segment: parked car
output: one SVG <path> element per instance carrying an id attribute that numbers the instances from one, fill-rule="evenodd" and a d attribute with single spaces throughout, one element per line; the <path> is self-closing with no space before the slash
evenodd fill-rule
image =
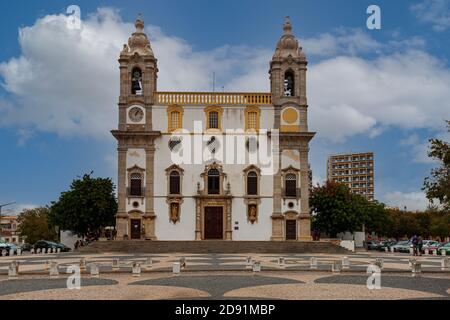
<path id="1" fill-rule="evenodd" d="M 445 250 L 446 254 L 446 255 L 450 255 L 450 242 L 443 244 L 438 248 L 438 254 L 442 254 L 442 250 Z"/>
<path id="2" fill-rule="evenodd" d="M 62 253 L 63 252 L 67 252 L 71 251 L 71 249 L 65 245 L 61 243 L 55 243 L 58 249 L 59 247 Z"/>
<path id="3" fill-rule="evenodd" d="M 385 250 L 387 247 L 389 251 L 391 247 L 397 243 L 396 241 L 390 240 L 386 240 L 388 241 L 383 241 L 380 243 L 380 247 L 377 249 L 380 251 L 385 251 Z"/>
<path id="4" fill-rule="evenodd" d="M 370 240 L 365 242 L 365 248 L 368 250 L 378 250 L 380 246 L 380 242 L 376 240 Z"/>
<path id="5" fill-rule="evenodd" d="M 431 250 L 432 246 L 433 248 L 438 246 L 441 244 L 437 241 L 433 240 L 423 240 L 422 253 L 425 253 L 425 249 L 427 249 L 431 252 L 429 253 L 433 252 Z"/>
<path id="6" fill-rule="evenodd" d="M 31 250 L 32 248 L 33 250 L 33 246 L 30 244 L 24 243 L 26 244 L 22 244 L 20 247 L 21 251 L 24 252 L 30 252 Z"/>
<path id="7" fill-rule="evenodd" d="M 2 242 L 1 244 L 0 242 L 0 254 L 1 252 L 1 251 L 6 250 L 6 255 L 8 255 L 10 254 L 10 250 L 13 249 L 13 253 L 16 254 L 17 254 L 17 252 L 18 246 L 15 244 L 6 242 Z"/>
<path id="8" fill-rule="evenodd" d="M 34 244 L 34 248 L 35 250 L 40 249 L 57 249 L 58 247 L 56 243 L 49 241 L 43 240 L 39 240 Z"/>
<path id="9" fill-rule="evenodd" d="M 435 243 L 434 244 L 430 244 L 427 248 L 429 250 L 429 254 L 433 254 L 434 250 L 437 250 L 439 254 L 439 252 L 440 248 L 443 244 L 439 242 L 435 241 Z"/>
<path id="10" fill-rule="evenodd" d="M 405 241 L 400 241 L 398 242 L 394 245 L 392 247 L 394 250 L 394 252 L 399 252 L 408 253 L 410 252 L 410 248 L 412 244 L 411 241 L 407 240 Z"/>

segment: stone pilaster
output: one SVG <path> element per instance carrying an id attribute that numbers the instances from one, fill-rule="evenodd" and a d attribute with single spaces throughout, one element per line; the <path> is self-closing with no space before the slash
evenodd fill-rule
<path id="1" fill-rule="evenodd" d="M 117 187 L 118 193 L 118 211 L 116 217 L 116 222 L 117 238 L 122 239 L 127 233 L 128 216 L 126 210 L 126 163 L 127 147 L 118 147 L 118 183 Z"/>
<path id="2" fill-rule="evenodd" d="M 145 239 L 156 240 L 155 229 L 155 222 L 156 216 L 154 210 L 154 159 L 155 149 L 152 142 L 152 146 L 145 148 L 146 154 L 146 181 L 145 185 L 146 189 L 145 194 L 145 213 L 143 217 L 143 221 L 145 228 Z"/>
<path id="3" fill-rule="evenodd" d="M 298 241 L 311 241 L 310 219 L 309 198 L 309 175 L 308 156 L 309 150 L 307 141 L 305 146 L 300 148 L 300 179 L 301 207 L 301 211 L 299 216 L 298 233 Z"/>

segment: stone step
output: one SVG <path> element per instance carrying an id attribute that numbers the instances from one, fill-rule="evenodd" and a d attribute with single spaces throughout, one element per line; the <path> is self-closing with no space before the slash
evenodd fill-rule
<path id="1" fill-rule="evenodd" d="M 348 253 L 347 250 L 330 242 L 294 242 L 256 241 L 161 241 L 98 241 L 79 249 L 80 252 L 87 253 L 121 252 L 122 253 Z"/>

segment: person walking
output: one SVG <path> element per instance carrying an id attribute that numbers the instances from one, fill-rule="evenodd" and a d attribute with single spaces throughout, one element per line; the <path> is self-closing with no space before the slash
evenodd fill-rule
<path id="1" fill-rule="evenodd" d="M 420 256 L 422 255 L 423 240 L 421 236 L 419 236 L 418 241 L 417 248 L 419 257 Z"/>
<path id="2" fill-rule="evenodd" d="M 417 249 L 418 243 L 418 239 L 417 235 L 414 235 L 411 240 L 413 247 L 413 256 L 417 256 Z"/>

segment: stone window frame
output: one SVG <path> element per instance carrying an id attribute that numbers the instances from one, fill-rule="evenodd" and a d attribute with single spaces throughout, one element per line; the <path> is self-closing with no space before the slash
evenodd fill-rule
<path id="1" fill-rule="evenodd" d="M 283 199 L 294 199 L 299 200 L 301 195 L 300 188 L 300 174 L 301 170 L 290 165 L 290 166 L 286 168 L 281 170 L 282 188 L 282 195 Z M 296 178 L 296 197 L 288 196 L 285 195 L 286 183 L 286 176 L 290 174 L 294 174 Z"/>
<path id="2" fill-rule="evenodd" d="M 295 87 L 296 87 L 296 83 L 297 81 L 296 76 L 296 72 L 291 67 L 287 67 L 284 71 L 283 69 L 283 97 L 293 98 L 298 96 L 296 91 L 297 91 Z M 290 95 L 292 96 L 285 96 L 285 92 L 284 89 L 286 77 L 289 72 L 292 75 L 293 79 L 292 87 L 293 93 Z"/>
<path id="3" fill-rule="evenodd" d="M 259 208 L 261 201 L 261 169 L 255 165 L 251 164 L 243 170 L 244 180 L 244 188 L 245 186 L 244 195 L 244 201 L 246 209 L 247 222 L 253 224 L 258 222 L 259 218 Z M 250 195 L 246 192 L 248 192 L 248 174 L 251 172 L 256 172 L 257 176 L 257 195 Z M 251 205 L 254 205 L 256 208 L 256 221 L 250 221 L 250 214 L 249 210 Z"/>
<path id="4" fill-rule="evenodd" d="M 167 108 L 168 122 L 168 132 L 173 132 L 179 130 L 183 128 L 183 123 L 184 109 L 182 106 L 178 105 L 174 104 L 176 105 L 172 105 Z M 179 112 L 179 125 L 177 128 L 173 127 L 172 122 L 172 114 L 177 112 L 178 114 Z"/>
<path id="5" fill-rule="evenodd" d="M 222 131 L 222 122 L 223 108 L 219 106 L 209 106 L 204 109 L 206 120 L 206 130 L 215 131 Z M 218 128 L 212 128 L 211 129 L 209 120 L 210 122 L 209 114 L 212 112 L 217 112 L 218 114 Z"/>
<path id="6" fill-rule="evenodd" d="M 127 191 L 128 189 L 127 196 L 127 197 L 130 203 L 130 199 L 135 198 L 140 198 L 143 200 L 145 197 L 145 169 L 142 168 L 136 165 L 134 165 L 134 166 L 127 169 L 127 176 L 128 184 Z M 141 176 L 141 191 L 142 191 L 140 196 L 130 195 L 129 191 L 131 187 L 131 175 L 137 173 L 139 173 Z"/>
<path id="7" fill-rule="evenodd" d="M 167 193 L 168 197 L 182 197 L 183 193 L 182 182 L 183 182 L 184 170 L 179 166 L 174 164 L 165 169 L 167 180 Z M 170 176 L 173 171 L 174 173 L 174 171 L 178 172 L 180 179 L 180 193 L 178 194 L 171 194 L 170 191 Z"/>
<path id="8" fill-rule="evenodd" d="M 251 131 L 258 132 L 260 129 L 260 125 L 261 109 L 257 106 L 247 106 L 245 109 L 244 114 L 245 112 L 245 130 L 247 131 Z M 254 112 L 255 114 L 256 112 L 256 128 L 250 128 L 249 121 L 249 114 Z"/>
<path id="9" fill-rule="evenodd" d="M 224 183 L 227 178 L 227 174 L 223 172 L 223 166 L 216 162 L 213 162 L 212 164 L 206 165 L 204 170 L 200 175 L 203 180 L 204 185 L 203 186 L 203 190 L 198 190 L 198 193 L 202 193 L 208 195 L 209 195 L 208 184 L 208 173 L 211 169 L 215 169 L 219 171 L 219 185 L 220 189 L 218 194 L 210 195 L 213 196 L 223 196 L 229 194 L 230 191 L 228 187 L 226 191 L 223 186 Z"/>
<path id="10" fill-rule="evenodd" d="M 261 189 L 260 190 L 261 182 L 260 184 L 261 176 L 261 169 L 255 165 L 250 165 L 243 170 L 244 178 L 244 182 L 245 188 L 244 193 L 245 191 L 245 197 L 259 197 Z M 257 194 L 255 195 L 250 195 L 246 192 L 248 192 L 248 174 L 251 172 L 256 172 L 257 176 Z"/>
<path id="11" fill-rule="evenodd" d="M 131 96 L 142 96 L 144 93 L 144 73 L 145 67 L 143 64 L 139 63 L 135 63 L 135 64 L 130 65 L 129 70 L 129 84 L 130 86 L 129 91 Z M 141 94 L 133 93 L 132 83 L 134 75 L 135 74 L 133 74 L 136 69 L 139 69 L 141 77 Z"/>

